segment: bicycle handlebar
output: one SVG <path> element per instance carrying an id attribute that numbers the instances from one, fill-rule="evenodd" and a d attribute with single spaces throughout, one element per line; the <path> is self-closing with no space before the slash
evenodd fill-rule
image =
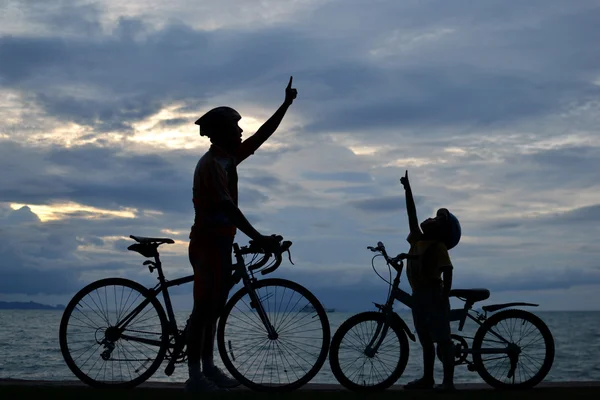
<path id="1" fill-rule="evenodd" d="M 396 257 L 390 258 L 387 254 L 385 247 L 381 241 L 377 242 L 377 247 L 368 246 L 367 248 L 373 252 L 381 252 L 384 257 L 388 263 L 390 263 L 396 270 L 396 264 L 404 260 L 416 260 L 420 257 L 417 255 L 413 255 L 405 253 L 399 253 Z"/>
<path id="2" fill-rule="evenodd" d="M 280 241 L 284 238 L 278 235 L 272 235 L 275 237 L 281 242 L 278 246 L 278 248 L 273 251 L 267 251 L 254 240 L 250 240 L 248 245 L 238 249 L 237 245 L 233 248 L 239 255 L 252 254 L 264 254 L 264 258 L 257 263 L 252 265 L 247 269 L 250 271 L 254 271 L 258 270 L 267 264 L 271 256 L 275 256 L 275 264 L 259 272 L 263 275 L 265 275 L 274 271 L 279 267 L 282 261 L 282 255 L 284 252 L 288 252 L 289 260 L 292 265 L 294 264 L 291 258 L 291 253 L 289 250 L 292 244 L 292 241 Z"/>

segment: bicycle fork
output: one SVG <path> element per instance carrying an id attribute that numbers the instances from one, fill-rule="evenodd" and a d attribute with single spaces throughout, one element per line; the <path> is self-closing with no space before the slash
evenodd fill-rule
<path id="1" fill-rule="evenodd" d="M 390 314 L 389 313 L 393 310 L 388 310 L 386 306 L 380 306 L 379 309 L 383 311 L 385 318 L 382 322 L 378 323 L 377 327 L 371 340 L 368 344 L 364 352 L 367 357 L 372 358 L 377 354 L 378 350 L 386 336 L 391 322 Z"/>
<path id="2" fill-rule="evenodd" d="M 271 323 L 262 305 L 261 298 L 260 300 L 258 296 L 250 284 L 249 283 L 248 290 L 249 296 L 251 300 L 251 308 L 255 309 L 267 331 L 268 337 L 271 340 L 276 340 L 278 337 L 278 335 Z"/>

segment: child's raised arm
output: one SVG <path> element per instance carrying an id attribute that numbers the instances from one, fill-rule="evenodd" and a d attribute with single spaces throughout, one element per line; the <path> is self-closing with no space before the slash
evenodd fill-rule
<path id="1" fill-rule="evenodd" d="M 405 176 L 400 178 L 400 181 L 404 187 L 405 191 L 406 199 L 406 207 L 408 216 L 410 232 L 410 237 L 415 238 L 419 237 L 422 233 L 419 226 L 418 221 L 416 208 L 411 189 L 408 177 L 408 174 L 406 170 Z"/>

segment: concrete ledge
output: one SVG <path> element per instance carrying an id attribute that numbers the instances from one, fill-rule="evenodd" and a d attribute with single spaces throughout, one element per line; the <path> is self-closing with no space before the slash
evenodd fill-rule
<path id="1" fill-rule="evenodd" d="M 517 391 L 498 391 L 484 384 L 457 384 L 458 394 L 438 394 L 431 391 L 404 391 L 400 385 L 395 385 L 386 391 L 373 393 L 354 393 L 347 390 L 340 385 L 330 384 L 308 384 L 293 392 L 268 394 L 252 391 L 244 387 L 240 387 L 223 394 L 214 394 L 218 396 L 259 398 L 275 396 L 279 398 L 315 398 L 339 399 L 356 398 L 382 398 L 402 396 L 403 400 L 408 398 L 423 399 L 423 397 L 436 396 L 452 397 L 459 396 L 463 399 L 483 398 L 487 400 L 500 399 L 542 399 L 547 400 L 548 396 L 554 396 L 600 399 L 600 382 L 543 382 L 534 389 Z M 0 398 L 22 400 L 31 396 L 48 398 L 97 400 L 98 399 L 108 400 L 133 399 L 166 399 L 191 398 L 183 392 L 183 383 L 147 382 L 131 390 L 99 390 L 91 388 L 79 381 L 55 381 L 8 379 L 0 379 Z"/>
<path id="2" fill-rule="evenodd" d="M 48 380 L 30 380 L 22 379 L 0 378 L 0 387 L 5 386 L 53 387 L 71 387 L 88 388 L 88 386 L 77 380 L 68 381 Z M 595 388 L 600 390 L 600 381 L 575 381 L 571 382 L 541 382 L 534 390 L 541 389 L 574 388 Z M 153 389 L 176 390 L 183 387 L 183 382 L 146 382 L 136 387 L 142 389 Z M 318 391 L 346 391 L 344 387 L 338 384 L 324 384 L 310 383 L 297 390 Z M 466 384 L 457 384 L 456 387 L 462 390 L 495 390 L 486 384 L 476 384 L 468 383 Z M 394 385 L 387 390 L 404 391 L 401 385 Z M 241 386 L 233 391 L 245 391 L 250 389 Z"/>

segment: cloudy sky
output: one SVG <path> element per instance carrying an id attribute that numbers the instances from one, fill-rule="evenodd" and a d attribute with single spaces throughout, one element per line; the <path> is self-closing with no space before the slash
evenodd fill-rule
<path id="1" fill-rule="evenodd" d="M 262 233 L 279 233 L 293 242 L 294 266 L 286 262 L 274 275 L 298 280 L 316 293 L 327 306 L 355 310 L 367 309 L 387 295 L 386 284 L 372 271 L 369 247 L 381 239 L 392 254 L 407 251 L 407 220 L 399 178 L 408 168 L 421 220 L 432 215 L 438 207 L 447 207 L 462 220 L 463 240 L 450 254 L 455 267 L 455 288 L 487 287 L 493 291 L 489 302 L 532 301 L 549 310 L 599 309 L 600 271 L 600 134 L 600 49 L 600 1 L 531 0 L 526 2 L 446 0 L 223 0 L 137 1 L 0 0 L 0 300 L 64 303 L 83 285 L 101 277 L 124 276 L 152 285 L 156 280 L 141 264 L 144 258 L 127 250 L 131 235 L 172 237 L 177 242 L 162 251 L 167 276 L 173 278 L 191 273 L 187 258 L 188 233 L 193 219 L 191 188 L 194 165 L 209 146 L 192 122 L 211 107 L 230 104 L 244 116 L 239 125 L 250 135 L 279 107 L 290 75 L 299 95 L 276 134 L 251 158 L 240 166 L 240 208 Z M 183 310 L 190 305 L 190 288 L 179 288 L 175 303 Z M 385 265 L 377 258 L 377 271 L 387 277 Z M 248 239 L 241 233 L 236 239 L 243 244 Z"/>

